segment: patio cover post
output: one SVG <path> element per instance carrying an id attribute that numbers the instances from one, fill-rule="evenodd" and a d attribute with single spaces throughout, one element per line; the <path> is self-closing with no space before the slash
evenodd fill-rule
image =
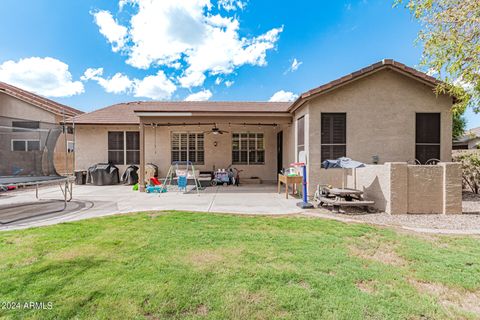
<path id="1" fill-rule="evenodd" d="M 139 191 L 141 192 L 145 192 L 145 126 L 141 118 L 140 119 L 140 163 L 139 184 Z"/>

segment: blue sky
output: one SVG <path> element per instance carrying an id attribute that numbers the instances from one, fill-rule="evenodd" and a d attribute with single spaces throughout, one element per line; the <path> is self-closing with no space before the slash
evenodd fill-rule
<path id="1" fill-rule="evenodd" d="M 3 0 L 0 15 L 0 78 L 85 111 L 90 111 L 118 102 L 155 99 L 180 100 L 187 99 L 234 100 L 249 100 L 292 99 L 295 95 L 385 58 L 392 58 L 414 67 L 418 65 L 421 55 L 421 47 L 413 44 L 420 27 L 404 8 L 392 8 L 392 1 L 367 0 L 351 1 L 302 1 L 295 3 L 252 0 L 185 0 L 180 7 L 174 0 L 157 0 L 155 5 L 148 0 L 123 0 L 117 1 L 95 0 Z M 480 116 L 467 112 L 468 127 L 480 126 Z M 147 32 L 143 32 L 142 25 L 149 27 Z M 205 48 L 217 47 L 209 53 Z"/>

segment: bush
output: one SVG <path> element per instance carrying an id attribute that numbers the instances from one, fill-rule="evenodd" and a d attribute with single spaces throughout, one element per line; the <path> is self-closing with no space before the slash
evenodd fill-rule
<path id="1" fill-rule="evenodd" d="M 480 190 L 480 152 L 472 150 L 458 153 L 454 155 L 453 160 L 462 164 L 463 178 L 464 185 L 468 186 L 475 194 L 478 194 Z"/>

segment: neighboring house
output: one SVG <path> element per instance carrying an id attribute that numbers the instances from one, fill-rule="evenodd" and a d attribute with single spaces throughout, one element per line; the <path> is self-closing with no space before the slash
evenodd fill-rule
<path id="1" fill-rule="evenodd" d="M 266 181 L 275 181 L 280 170 L 299 160 L 300 151 L 305 151 L 311 189 L 320 180 L 322 160 L 345 156 L 367 163 L 412 162 L 416 159 L 423 163 L 433 158 L 443 161 L 451 161 L 452 138 L 452 118 L 450 109 L 453 103 L 452 97 L 445 95 L 436 95 L 433 90 L 438 83 L 436 79 L 393 60 L 384 60 L 363 69 L 304 93 L 294 103 L 260 102 L 135 102 L 119 104 L 74 117 L 76 140 L 76 169 L 86 169 L 97 162 L 110 162 L 120 166 L 123 171 L 128 164 L 144 165 L 150 162 L 159 166 L 161 175 L 165 175 L 171 162 L 177 160 L 189 160 L 194 162 L 199 170 L 212 170 L 216 168 L 225 168 L 232 164 L 243 170 L 241 177 L 258 177 Z M 229 132 L 216 135 L 216 128 Z"/>
<path id="2" fill-rule="evenodd" d="M 27 134 L 29 129 L 40 129 L 48 127 L 52 127 L 59 124 L 68 118 L 82 114 L 83 112 L 37 95 L 6 83 L 0 82 L 0 124 L 3 128 L 14 127 L 18 128 L 16 135 L 2 135 L 0 142 L 0 150 L 2 150 L 0 169 L 0 175 L 8 175 L 12 174 L 12 166 L 20 168 L 23 162 L 29 162 L 30 158 L 38 156 L 37 152 L 43 148 L 41 144 L 42 139 L 32 134 Z M 55 164 L 56 170 L 60 173 L 65 173 L 66 169 L 65 158 L 65 145 L 63 136 L 58 142 L 55 151 Z M 68 172 L 72 171 L 74 155 L 73 154 L 73 135 L 71 132 L 67 137 L 69 142 L 67 148 L 71 151 L 68 156 L 69 165 Z"/>
<path id="3" fill-rule="evenodd" d="M 478 127 L 469 130 L 465 132 L 465 134 L 461 137 L 453 141 L 453 150 L 475 149 L 479 149 L 480 147 L 480 127 Z"/>

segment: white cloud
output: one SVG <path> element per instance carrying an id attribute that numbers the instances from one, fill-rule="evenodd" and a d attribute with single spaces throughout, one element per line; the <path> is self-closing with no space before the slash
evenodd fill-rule
<path id="1" fill-rule="evenodd" d="M 47 57 L 43 58 L 37 57 L 32 57 L 21 59 L 17 62 L 11 60 L 3 62 L 0 66 L 0 80 L 44 96 L 53 97 L 67 97 L 83 93 L 85 89 L 81 81 L 72 81 L 72 75 L 69 71 L 69 66 L 63 62 L 53 58 Z"/>
<path id="2" fill-rule="evenodd" d="M 269 100 L 271 102 L 287 102 L 296 100 L 298 97 L 298 95 L 287 91 L 281 90 L 279 91 L 278 91 L 274 94 L 272 96 Z"/>
<path id="3" fill-rule="evenodd" d="M 80 79 L 84 81 L 90 80 L 94 80 L 98 82 L 98 84 L 104 88 L 106 92 L 111 93 L 117 94 L 129 92 L 132 89 L 134 82 L 128 78 L 129 77 L 120 73 L 116 73 L 112 78 L 106 78 L 102 77 L 103 73 L 103 68 L 98 68 L 96 69 L 92 68 L 88 68 L 84 73 L 84 74 Z"/>
<path id="4" fill-rule="evenodd" d="M 95 79 L 95 80 L 99 77 L 103 75 L 103 68 L 88 68 L 80 78 L 83 81 L 92 80 L 90 79 Z"/>
<path id="5" fill-rule="evenodd" d="M 290 68 L 291 72 L 295 72 L 300 66 L 303 62 L 299 61 L 295 58 L 294 59 L 292 63 Z"/>
<path id="6" fill-rule="evenodd" d="M 215 84 L 218 85 L 220 85 L 223 81 L 223 79 L 219 77 L 218 76 L 215 80 Z"/>
<path id="7" fill-rule="evenodd" d="M 204 81 L 205 81 L 206 77 L 202 72 L 194 71 L 187 71 L 187 73 L 182 77 L 178 78 L 178 80 L 181 86 L 186 88 L 190 88 L 199 86 L 203 85 Z"/>
<path id="8" fill-rule="evenodd" d="M 105 89 L 106 92 L 116 94 L 129 93 L 133 92 L 135 97 L 143 97 L 152 99 L 165 100 L 170 99 L 174 91 L 176 91 L 176 86 L 171 80 L 167 78 L 163 71 L 158 71 L 157 75 L 151 75 L 141 79 L 130 79 L 128 76 L 121 73 L 116 73 L 113 77 L 107 78 L 103 77 L 103 68 L 88 68 L 84 73 L 84 75 L 80 78 L 84 81 L 93 80 Z"/>
<path id="9" fill-rule="evenodd" d="M 284 73 L 285 74 L 287 74 L 289 72 L 293 72 L 297 71 L 301 64 L 302 66 L 303 62 L 299 61 L 295 58 L 294 58 L 290 66 Z"/>
<path id="10" fill-rule="evenodd" d="M 134 79 L 134 97 L 145 97 L 153 99 L 164 100 L 170 99 L 173 93 L 176 89 L 175 84 L 171 80 L 167 78 L 163 71 L 160 70 L 156 75 L 148 76 L 142 80 Z"/>
<path id="11" fill-rule="evenodd" d="M 99 28 L 100 33 L 105 37 L 112 46 L 112 51 L 116 52 L 123 48 L 125 44 L 128 30 L 127 28 L 117 23 L 110 12 L 104 10 L 100 10 L 93 13 L 94 19 Z M 120 0 L 119 5 L 122 9 L 125 1 Z"/>
<path id="12" fill-rule="evenodd" d="M 235 0 L 219 0 L 218 3 L 218 7 L 228 11 L 233 11 L 238 9 L 242 10 L 246 7 L 246 3 L 245 1 Z"/>
<path id="13" fill-rule="evenodd" d="M 225 86 L 227 87 L 231 87 L 234 83 L 234 81 L 228 80 L 226 81 L 225 82 Z"/>
<path id="14" fill-rule="evenodd" d="M 185 98 L 185 101 L 205 101 L 209 100 L 212 96 L 212 92 L 211 91 L 207 89 L 208 90 L 204 90 L 191 94 Z"/>
<path id="15" fill-rule="evenodd" d="M 231 73 L 237 68 L 246 64 L 258 66 L 263 66 L 267 64 L 266 57 L 268 51 L 274 49 L 283 27 L 271 29 L 265 33 L 255 37 L 242 37 L 239 32 L 241 27 L 239 21 L 235 16 L 231 17 L 212 12 L 212 5 L 210 0 L 164 0 L 160 1 L 150 0 L 120 0 L 119 5 L 126 10 L 124 3 L 130 3 L 134 9 L 128 27 L 120 26 L 109 11 L 97 11 L 94 15 L 101 32 L 112 45 L 112 50 L 117 52 L 120 48 L 128 56 L 127 63 L 137 68 L 146 69 L 151 67 L 174 66 L 183 69 L 182 76 L 176 78 L 180 85 L 189 88 L 202 85 L 206 74 L 214 75 Z M 234 0 L 221 0 L 218 4 L 222 9 L 244 8 L 246 2 Z"/>

